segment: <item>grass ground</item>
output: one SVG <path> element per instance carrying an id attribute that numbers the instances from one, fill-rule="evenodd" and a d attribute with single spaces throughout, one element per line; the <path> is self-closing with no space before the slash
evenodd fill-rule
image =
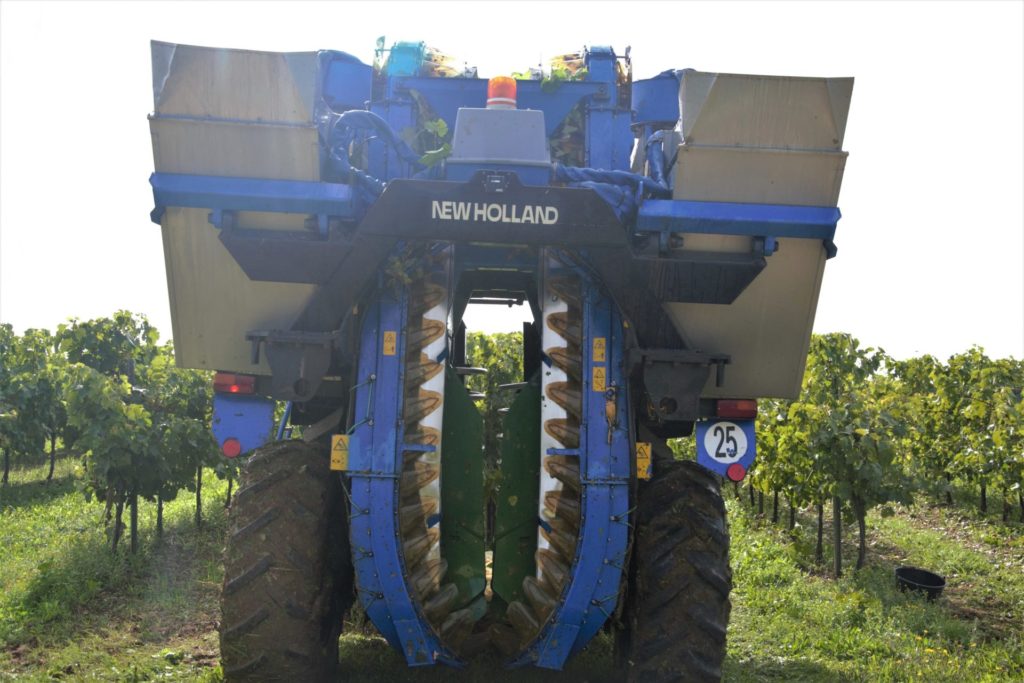
<path id="1" fill-rule="evenodd" d="M 139 505 L 141 537 L 139 554 L 112 553 L 101 523 L 103 504 L 87 501 L 76 487 L 70 460 L 59 463 L 56 480 L 46 483 L 44 468 L 13 471 L 10 485 L 0 490 L 0 680 L 195 680 L 210 676 L 219 660 L 216 633 L 217 597 L 221 578 L 220 555 L 226 520 L 222 504 L 226 485 L 206 476 L 204 529 L 195 530 L 193 498 L 185 491 L 165 508 L 165 537 L 161 544 L 154 539 L 155 505 Z"/>
<path id="2" fill-rule="evenodd" d="M 868 566 L 837 581 L 813 562 L 813 519 L 801 515 L 794 533 L 766 522 L 729 494 L 735 584 L 726 671 L 727 681 L 1024 681 L 1024 527 L 956 509 L 920 505 L 911 509 L 897 508 L 893 516 L 870 515 Z M 0 490 L 0 679 L 34 681 L 65 680 L 219 680 L 216 628 L 221 546 L 226 522 L 223 508 L 224 484 L 206 477 L 203 529 L 193 528 L 193 497 L 186 491 L 166 508 L 166 534 L 159 544 L 152 535 L 156 512 L 150 504 L 139 508 L 143 535 L 139 554 L 111 553 L 101 522 L 102 504 L 86 502 L 76 489 L 70 461 L 62 461 L 56 482 L 44 483 L 44 467 L 14 471 L 11 485 Z M 621 679 L 611 666 L 610 639 L 599 638 L 561 674 L 533 671 L 503 672 L 495 661 L 478 661 L 457 676 L 443 669 L 408 670 L 380 638 L 356 629 L 341 640 L 344 681 L 613 681 Z M 948 577 L 945 595 L 934 603 L 897 591 L 891 573 L 900 563 L 924 566 Z M 845 563 L 852 568 L 856 542 L 849 532 Z"/>
<path id="3" fill-rule="evenodd" d="M 727 680 L 744 681 L 1017 681 L 1024 680 L 1024 528 L 971 520 L 937 508 L 898 509 L 888 518 L 872 512 L 868 519 L 868 560 L 862 571 L 849 571 L 838 581 L 827 576 L 825 568 L 813 565 L 814 527 L 809 516 L 791 533 L 756 518 L 735 501 L 730 503 L 735 587 L 726 674 Z M 897 590 L 892 571 L 904 563 L 930 569 L 948 578 L 944 596 L 933 602 Z M 854 567 L 856 546 L 853 531 L 848 529 L 844 566 Z"/>

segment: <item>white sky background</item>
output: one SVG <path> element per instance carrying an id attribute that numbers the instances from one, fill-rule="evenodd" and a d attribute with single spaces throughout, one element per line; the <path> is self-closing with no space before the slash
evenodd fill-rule
<path id="1" fill-rule="evenodd" d="M 171 330 L 159 227 L 150 223 L 152 154 L 146 114 L 152 109 L 149 39 L 202 45 L 288 51 L 340 49 L 370 62 L 376 38 L 421 40 L 479 67 L 481 76 L 506 74 L 587 44 L 631 45 L 636 78 L 649 77 L 671 67 L 727 72 L 857 77 L 844 147 L 850 151 L 840 201 L 843 216 L 836 237 L 840 255 L 827 265 L 814 331 L 846 331 L 901 358 L 926 352 L 944 358 L 978 343 L 992 356 L 1024 356 L 1024 2 L 699 3 L 385 3 L 36 3 L 3 1 L 0 5 L 0 320 L 16 327 L 54 327 L 68 317 L 104 317 L 120 307 L 144 313 L 168 336 Z M 506 308 L 489 307 L 474 327 L 519 329 Z"/>

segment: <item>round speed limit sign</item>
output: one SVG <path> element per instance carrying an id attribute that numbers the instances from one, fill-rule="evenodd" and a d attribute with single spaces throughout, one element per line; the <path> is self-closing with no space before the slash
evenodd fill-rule
<path id="1" fill-rule="evenodd" d="M 737 424 L 726 421 L 715 422 L 704 435 L 704 447 L 706 452 L 713 457 L 714 463 L 729 464 L 739 461 L 746 453 L 748 449 L 748 440 L 743 430 Z"/>

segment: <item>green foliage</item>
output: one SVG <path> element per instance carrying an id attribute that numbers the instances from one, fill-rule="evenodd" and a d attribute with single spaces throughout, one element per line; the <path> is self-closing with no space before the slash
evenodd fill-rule
<path id="1" fill-rule="evenodd" d="M 687 460 L 694 461 L 697 459 L 696 444 L 695 439 L 690 436 L 685 438 L 677 438 L 668 440 L 667 444 L 672 452 L 674 459 L 679 460 Z"/>
<path id="2" fill-rule="evenodd" d="M 452 149 L 450 143 L 444 142 L 441 146 L 435 149 L 429 150 L 423 153 L 419 160 L 420 163 L 427 167 L 433 166 L 450 156 Z"/>
<path id="3" fill-rule="evenodd" d="M 414 152 L 421 155 L 419 161 L 423 166 L 431 167 L 447 158 L 451 153 L 451 132 L 446 121 L 438 116 L 426 98 L 418 91 L 413 89 L 408 92 L 415 105 L 416 127 L 407 127 L 401 132 L 401 136 L 410 146 Z"/>
<path id="4" fill-rule="evenodd" d="M 467 376 L 466 385 L 469 390 L 481 392 L 485 395 L 484 402 L 484 410 L 485 430 L 491 439 L 500 432 L 501 409 L 510 407 L 516 392 L 499 389 L 502 385 L 523 382 L 522 349 L 522 332 L 498 333 L 490 335 L 479 332 L 469 332 L 466 338 L 466 362 L 471 366 L 486 369 L 486 374 Z M 486 452 L 496 458 L 497 443 L 485 444 Z"/>
<path id="5" fill-rule="evenodd" d="M 499 333 L 488 335 L 481 332 L 469 332 L 466 337 L 466 361 L 469 366 L 486 369 L 486 374 L 466 377 L 467 390 L 484 393 L 483 415 L 485 428 L 485 495 L 493 495 L 500 485 L 500 470 L 496 464 L 500 456 L 497 435 L 502 432 L 503 409 L 510 407 L 516 392 L 500 389 L 501 385 L 516 383 L 523 381 L 522 349 L 523 342 L 522 333 Z"/>
<path id="6" fill-rule="evenodd" d="M 863 347 L 850 335 L 836 333 L 812 338 L 802 394 L 783 417 L 777 410 L 774 418 L 775 434 L 767 434 L 769 444 L 785 445 L 785 453 L 767 461 L 779 464 L 761 476 L 773 488 L 781 488 L 795 500 L 820 503 L 829 495 L 835 495 L 850 505 L 860 519 L 871 506 L 894 500 L 907 500 L 911 489 L 901 462 L 896 456 L 896 441 L 903 435 L 904 427 L 891 413 L 892 380 L 878 373 L 887 359 L 883 352 Z M 792 490 L 786 487 L 792 481 Z"/>
<path id="7" fill-rule="evenodd" d="M 471 390 L 483 392 L 488 398 L 487 405 L 495 404 L 496 409 L 511 405 L 513 394 L 499 390 L 500 385 L 515 383 L 523 381 L 522 351 L 523 340 L 521 332 L 486 334 L 479 332 L 469 332 L 466 338 L 466 361 L 471 366 L 487 369 L 487 374 L 468 376 L 466 384 Z"/>
<path id="8" fill-rule="evenodd" d="M 62 354 L 58 353 L 54 338 L 45 330 L 29 329 L 21 337 L 15 335 L 10 325 L 1 325 L 0 330 L 0 449 L 26 460 L 42 453 L 47 438 L 53 444 L 59 436 L 67 438 L 67 411 L 64 403 L 65 379 L 65 364 Z"/>
<path id="9" fill-rule="evenodd" d="M 969 427 L 966 441 L 969 445 L 963 459 L 963 468 L 981 480 L 1002 488 L 1019 487 L 1021 483 L 1021 390 L 1024 385 L 1024 364 L 1010 359 L 992 361 L 981 355 L 981 361 L 973 365 L 968 400 L 964 402 L 963 413 Z"/>
<path id="10" fill-rule="evenodd" d="M 141 403 L 130 402 L 133 390 L 125 376 L 109 377 L 88 366 L 76 364 L 70 367 L 71 380 L 67 397 L 71 423 L 80 431 L 79 444 L 85 451 L 85 459 L 88 476 L 85 489 L 88 497 L 94 496 L 106 502 L 123 505 L 132 495 L 153 496 L 163 482 L 159 451 L 160 435 L 153 427 L 152 415 Z"/>
<path id="11" fill-rule="evenodd" d="M 82 484 L 86 496 L 108 503 L 106 520 L 111 506 L 116 505 L 114 541 L 116 545 L 122 507 L 136 498 L 170 501 L 182 487 L 193 487 L 197 470 L 217 462 L 215 445 L 210 430 L 211 385 L 209 373 L 176 368 L 171 344 L 157 347 L 158 332 L 141 316 L 120 310 L 113 317 L 82 321 L 74 320 L 60 326 L 54 339 L 45 332 L 31 330 L 13 344 L 9 329 L 0 334 L 0 351 L 18 360 L 5 363 L 33 379 L 14 382 L 0 376 L 0 387 L 16 387 L 18 411 L 2 423 L 5 437 L 20 420 L 36 426 L 34 432 L 24 427 L 14 432 L 22 441 L 39 441 L 42 435 L 63 436 L 66 447 L 73 432 L 76 449 L 81 450 L 85 475 Z"/>
<path id="12" fill-rule="evenodd" d="M 134 379 L 135 367 L 150 362 L 157 353 L 158 332 L 144 316 L 123 310 L 117 312 L 110 318 L 100 318 L 83 322 L 75 319 L 58 327 L 56 338 L 60 348 L 67 356 L 70 363 L 81 363 L 111 377 L 121 375 Z"/>
<path id="13" fill-rule="evenodd" d="M 991 486 L 1005 496 L 1016 496 L 1024 481 L 1024 402 L 1020 393 L 1024 380 L 1024 364 L 1014 359 L 990 360 L 978 346 L 954 356 L 944 365 L 929 355 L 896 362 L 877 349 L 864 348 L 848 333 L 813 336 L 801 396 L 791 404 L 765 399 L 760 404 L 758 427 L 758 463 L 751 473 L 754 484 L 763 492 L 780 492 L 797 505 L 821 504 L 835 496 L 862 524 L 869 509 L 892 502 L 908 503 L 916 491 L 949 494 L 954 482 Z"/>
<path id="14" fill-rule="evenodd" d="M 991 363 L 980 347 L 973 347 L 966 352 L 952 356 L 944 367 L 937 372 L 934 380 L 944 418 L 939 424 L 939 436 L 942 440 L 951 474 L 973 480 L 979 476 L 982 457 L 979 450 L 987 450 L 985 430 L 987 423 L 987 410 L 982 396 L 983 388 L 976 383 Z"/>
<path id="15" fill-rule="evenodd" d="M 901 444 L 906 470 L 915 478 L 915 487 L 936 494 L 949 491 L 947 477 L 953 476 L 950 467 L 951 457 L 957 450 L 949 447 L 948 435 L 943 433 L 946 411 L 936 390 L 935 379 L 943 371 L 942 364 L 930 355 L 890 363 L 891 374 L 894 380 L 895 403 L 894 412 L 903 423 L 916 426 L 908 430 Z"/>
<path id="16" fill-rule="evenodd" d="M 424 129 L 438 138 L 446 138 L 448 134 L 448 127 L 446 123 L 443 119 L 434 119 L 436 120 L 427 121 L 424 125 Z"/>
<path id="17" fill-rule="evenodd" d="M 429 136 L 433 136 L 433 139 L 426 143 L 430 148 L 424 150 L 419 160 L 424 166 L 431 167 L 449 157 L 452 150 L 450 142 L 449 131 L 447 124 L 443 119 L 437 118 L 424 122 L 423 127 L 418 139 L 425 133 L 429 141 Z"/>
<path id="18" fill-rule="evenodd" d="M 563 82 L 587 80 L 588 70 L 584 67 L 572 71 L 568 68 L 564 66 L 553 66 L 550 72 L 543 77 L 541 84 L 541 88 L 544 93 L 551 93 L 557 91 Z"/>
<path id="19" fill-rule="evenodd" d="M 1024 400 L 1021 389 L 1024 383 L 1020 376 L 1024 373 L 1024 363 L 1016 361 L 1014 384 L 1000 387 L 992 395 L 992 434 L 993 456 L 991 466 L 994 478 L 999 486 L 1008 491 L 1020 494 L 1024 479 Z"/>
<path id="20" fill-rule="evenodd" d="M 157 452 L 160 484 L 155 488 L 139 492 L 147 498 L 158 497 L 165 501 L 172 500 L 183 487 L 194 490 L 196 469 L 204 466 L 221 467 L 217 475 L 232 477 L 237 467 L 235 461 L 219 457 L 210 428 L 212 401 L 212 378 L 208 372 L 178 368 L 174 361 L 173 346 L 169 343 L 159 348 L 153 360 L 141 373 L 145 405 L 152 415 L 154 430 L 158 433 Z"/>

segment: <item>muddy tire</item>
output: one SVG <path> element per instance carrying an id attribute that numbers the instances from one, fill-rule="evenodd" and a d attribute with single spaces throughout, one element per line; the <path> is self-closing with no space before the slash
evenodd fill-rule
<path id="1" fill-rule="evenodd" d="M 342 615 L 351 602 L 351 575 L 342 492 L 337 478 L 330 473 L 324 448 L 299 441 L 276 442 L 258 450 L 245 464 L 239 489 L 231 505 L 229 530 L 224 562 L 225 576 L 221 597 L 220 647 L 225 680 L 231 682 L 332 680 L 337 664 Z"/>
<path id="2" fill-rule="evenodd" d="M 729 537 L 719 483 L 713 475 L 693 462 L 660 461 L 652 481 L 641 484 L 638 495 L 637 528 L 630 583 L 624 616 L 625 626 L 616 638 L 617 657 L 626 668 L 630 682 L 657 683 L 682 681 L 702 683 L 721 680 L 730 607 L 731 571 L 729 564 Z"/>

